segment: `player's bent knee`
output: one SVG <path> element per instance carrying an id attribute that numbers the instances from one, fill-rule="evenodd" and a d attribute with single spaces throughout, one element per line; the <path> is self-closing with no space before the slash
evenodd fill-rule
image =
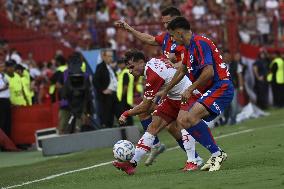
<path id="1" fill-rule="evenodd" d="M 177 124 L 183 127 L 184 128 L 185 128 L 188 122 L 188 120 L 186 116 L 184 115 L 179 115 L 177 119 Z"/>
<path id="2" fill-rule="evenodd" d="M 200 121 L 200 119 L 197 115 L 191 114 L 189 114 L 187 118 L 190 125 L 195 125 L 196 121 L 197 123 L 199 119 Z"/>

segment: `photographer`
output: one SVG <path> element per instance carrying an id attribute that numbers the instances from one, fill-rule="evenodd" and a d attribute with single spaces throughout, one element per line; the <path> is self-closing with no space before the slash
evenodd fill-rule
<path id="1" fill-rule="evenodd" d="M 87 120 L 91 112 L 91 94 L 89 89 L 90 85 L 88 74 L 83 72 L 81 68 L 83 60 L 81 54 L 75 52 L 68 60 L 68 69 L 64 71 L 63 78 L 63 86 L 59 92 L 60 99 L 59 122 L 59 133 L 61 134 L 72 133 L 81 131 L 82 126 Z"/>

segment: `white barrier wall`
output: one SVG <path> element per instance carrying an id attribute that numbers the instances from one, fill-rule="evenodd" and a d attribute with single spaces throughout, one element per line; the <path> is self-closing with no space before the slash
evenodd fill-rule
<path id="1" fill-rule="evenodd" d="M 69 153 L 98 148 L 107 147 L 111 147 L 119 140 L 125 139 L 135 143 L 140 139 L 140 133 L 137 126 L 129 126 L 127 127 L 113 128 L 103 129 L 95 131 L 78 133 L 67 135 L 62 135 L 50 138 L 43 139 L 41 142 L 42 144 L 42 151 L 44 156 L 56 155 Z"/>

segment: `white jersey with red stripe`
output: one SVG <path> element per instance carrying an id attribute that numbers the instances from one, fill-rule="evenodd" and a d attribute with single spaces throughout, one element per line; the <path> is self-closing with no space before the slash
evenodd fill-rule
<path id="1" fill-rule="evenodd" d="M 144 75 L 146 82 L 145 90 L 144 94 L 144 98 L 150 99 L 154 98 L 157 92 L 165 88 L 170 82 L 174 76 L 176 72 L 176 69 L 171 65 L 166 63 L 160 59 L 152 58 L 151 60 L 146 63 Z M 171 99 L 175 100 L 179 100 L 181 99 L 181 95 L 192 83 L 189 79 L 189 78 L 185 76 L 181 81 L 168 92 L 168 97 Z"/>

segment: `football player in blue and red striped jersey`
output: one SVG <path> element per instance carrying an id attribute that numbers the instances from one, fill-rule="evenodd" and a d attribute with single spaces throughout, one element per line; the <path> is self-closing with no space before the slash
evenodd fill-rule
<path id="1" fill-rule="evenodd" d="M 188 111 L 180 110 L 177 121 L 180 126 L 181 126 L 201 144 L 210 151 L 211 157 L 201 169 L 202 170 L 216 171 L 220 169 L 222 163 L 227 157 L 226 153 L 218 147 L 207 125 L 203 120 L 208 121 L 212 120 L 223 112 L 225 108 L 229 105 L 233 98 L 234 90 L 228 69 L 221 56 L 219 51 L 213 42 L 209 39 L 203 36 L 193 34 L 190 27 L 190 23 L 183 17 L 177 17 L 169 23 L 168 28 L 169 31 L 174 40 L 179 44 L 184 45 L 186 48 L 185 56 L 183 60 L 183 65 L 178 70 L 172 80 L 165 89 L 156 94 L 161 99 L 165 97 L 169 90 L 173 87 L 187 74 L 192 82 L 193 82 L 182 95 L 182 102 L 193 101 L 193 91 L 197 89 L 203 94 L 200 98 L 195 99 L 195 103 L 190 107 Z"/>

